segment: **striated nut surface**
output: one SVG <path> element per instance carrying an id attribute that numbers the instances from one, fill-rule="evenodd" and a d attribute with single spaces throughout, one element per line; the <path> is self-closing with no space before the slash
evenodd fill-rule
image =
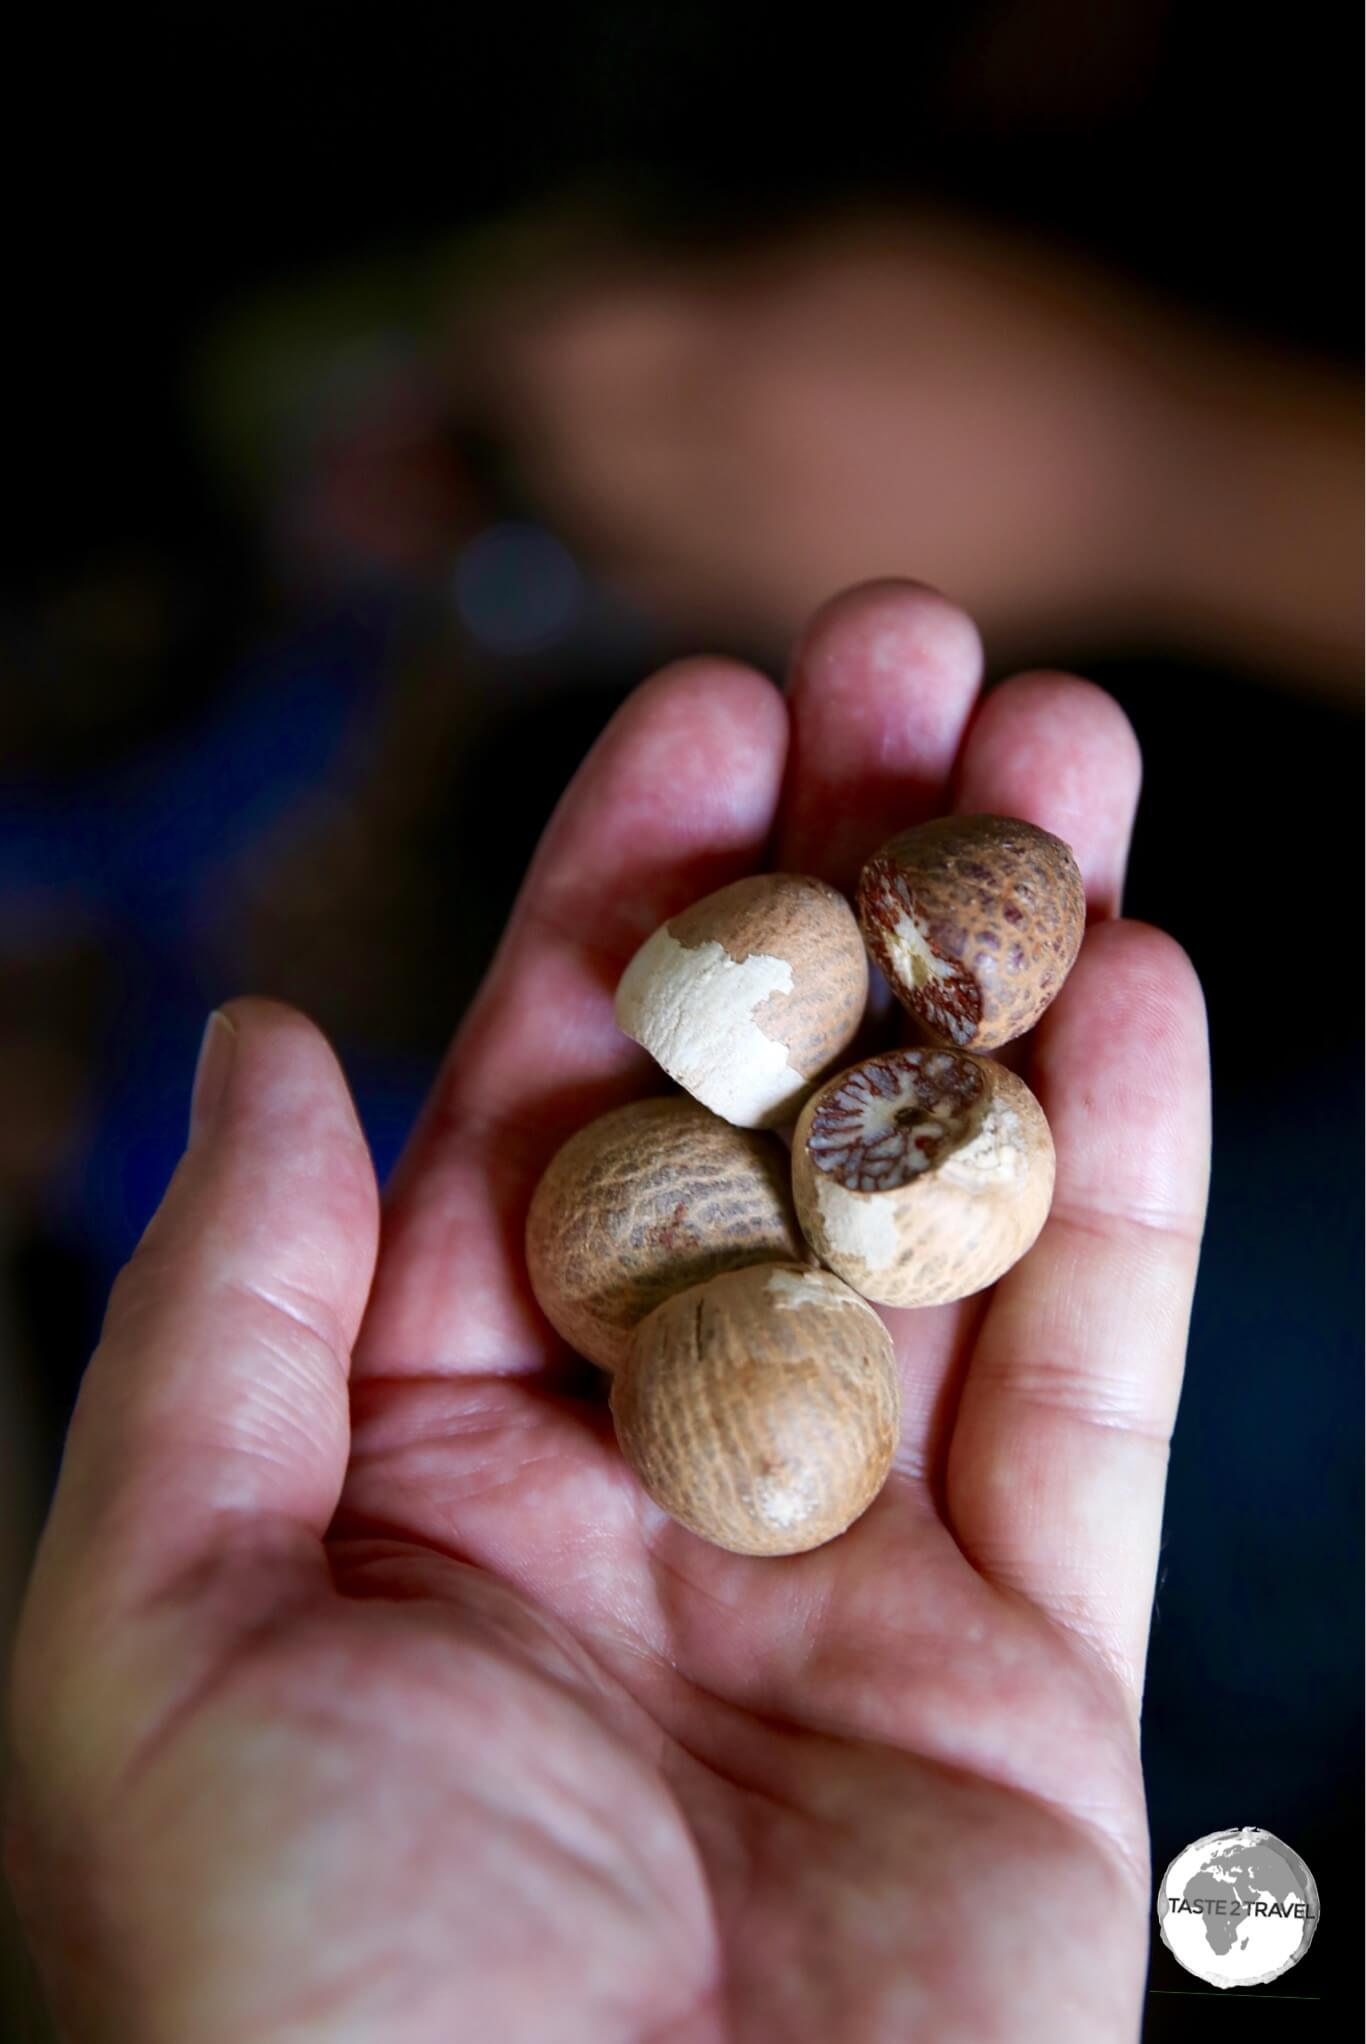
<path id="1" fill-rule="evenodd" d="M 734 1127 L 689 1098 L 672 1097 L 635 1102 L 602 1116 L 570 1138 L 553 1157 L 531 1201 L 526 1230 L 527 1267 L 535 1298 L 559 1334 L 589 1360 L 610 1371 L 619 1365 L 635 1324 L 673 1293 L 738 1265 L 806 1255 L 792 1208 L 788 1159 L 776 1138 Z"/>
<path id="2" fill-rule="evenodd" d="M 808 1241 L 822 1261 L 866 1297 L 884 1304 L 909 1307 L 942 1304 L 969 1296 L 997 1280 L 1033 1245 L 1049 1212 L 1055 1176 L 1054 1146 L 1043 1111 L 1023 1081 L 1001 1066 L 961 1052 L 909 1049 L 866 1060 L 829 1081 L 808 1101 L 793 1137 L 793 1183 L 798 1215 Z"/>
<path id="3" fill-rule="evenodd" d="M 791 1554 L 819 1546 L 844 1530 L 873 1502 L 890 1469 L 900 1426 L 899 1388 L 891 1339 L 876 1312 L 834 1276 L 798 1264 L 749 1266 L 677 1295 L 643 1321 L 612 1386 L 612 1408 L 623 1453 L 656 1503 L 691 1531 L 731 1552 L 761 1555 Z"/>
<path id="4" fill-rule="evenodd" d="M 641 947 L 622 975 L 616 998 L 617 1023 L 693 1096 L 731 1122 L 748 1127 L 772 1126 L 794 1114 L 813 1082 L 847 1047 L 859 1027 L 867 996 L 867 960 L 856 918 L 842 895 L 819 879 L 789 874 L 755 875 L 722 888 L 664 924 Z"/>
<path id="5" fill-rule="evenodd" d="M 1056 995 L 1075 961 L 1086 925 L 1083 882 L 1072 851 L 1061 839 L 1016 818 L 970 816 L 938 819 L 892 838 L 863 868 L 858 889 L 858 917 L 870 951 L 896 994 L 933 1040 L 960 1048 L 991 1049 L 1012 1040 L 1031 1027 Z"/>

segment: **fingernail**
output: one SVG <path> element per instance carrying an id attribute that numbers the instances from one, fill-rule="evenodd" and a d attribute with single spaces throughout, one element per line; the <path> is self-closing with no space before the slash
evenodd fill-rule
<path id="1" fill-rule="evenodd" d="M 210 1131 L 221 1107 L 230 1077 L 237 1043 L 237 1031 L 225 1013 L 215 1010 L 208 1019 L 198 1057 L 191 1099 L 189 1141 L 191 1147 Z"/>

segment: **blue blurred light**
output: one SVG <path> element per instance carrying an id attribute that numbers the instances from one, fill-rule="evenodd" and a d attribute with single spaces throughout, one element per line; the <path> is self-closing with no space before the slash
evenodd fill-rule
<path id="1" fill-rule="evenodd" d="M 464 549 L 457 562 L 454 578 L 454 598 L 465 628 L 489 651 L 501 654 L 524 653 L 552 646 L 570 630 L 581 605 L 583 589 L 581 573 L 569 552 L 553 535 L 532 523 L 502 523 L 485 529 Z"/>

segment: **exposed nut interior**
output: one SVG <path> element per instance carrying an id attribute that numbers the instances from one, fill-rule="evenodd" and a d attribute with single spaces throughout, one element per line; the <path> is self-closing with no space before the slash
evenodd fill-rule
<path id="1" fill-rule="evenodd" d="M 806 1145 L 813 1165 L 854 1192 L 884 1192 L 900 1188 L 970 1142 L 980 1129 L 988 1104 L 988 1089 L 979 1067 L 967 1057 L 940 1050 L 906 1050 L 865 1061 L 828 1090 L 813 1114 Z"/>
<path id="2" fill-rule="evenodd" d="M 887 858 L 870 862 L 859 892 L 869 942 L 884 973 L 935 1033 L 965 1046 L 973 1040 L 982 1017 L 981 991 L 974 977 L 959 960 L 942 952 L 933 942 L 905 875 Z"/>

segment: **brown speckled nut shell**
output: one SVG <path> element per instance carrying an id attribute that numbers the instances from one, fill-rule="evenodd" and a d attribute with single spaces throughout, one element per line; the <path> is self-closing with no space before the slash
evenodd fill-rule
<path id="1" fill-rule="evenodd" d="M 900 1401 L 893 1344 L 878 1315 L 835 1277 L 807 1266 L 750 1266 L 675 1296 L 642 1322 L 612 1386 L 612 1408 L 623 1453 L 656 1504 L 691 1531 L 730 1552 L 755 1555 L 794 1554 L 820 1545 L 844 1531 L 871 1504 L 889 1473 L 899 1433 Z"/>
<path id="2" fill-rule="evenodd" d="M 1082 879 L 1071 849 L 1060 839 L 1022 820 L 989 815 L 940 818 L 893 837 L 864 867 L 858 887 L 858 916 L 869 950 L 900 1000 L 933 1041 L 978 1051 L 999 1047 L 1028 1031 L 1056 995 L 1075 962 L 1085 929 L 1085 899 Z"/>
<path id="3" fill-rule="evenodd" d="M 533 1294 L 558 1333 L 589 1360 L 610 1371 L 622 1360 L 635 1324 L 674 1292 L 741 1264 L 806 1255 L 792 1209 L 787 1157 L 776 1138 L 732 1126 L 691 1099 L 674 1096 L 636 1102 L 609 1112 L 572 1136 L 553 1157 L 532 1198 L 526 1229 L 526 1257 Z"/>

